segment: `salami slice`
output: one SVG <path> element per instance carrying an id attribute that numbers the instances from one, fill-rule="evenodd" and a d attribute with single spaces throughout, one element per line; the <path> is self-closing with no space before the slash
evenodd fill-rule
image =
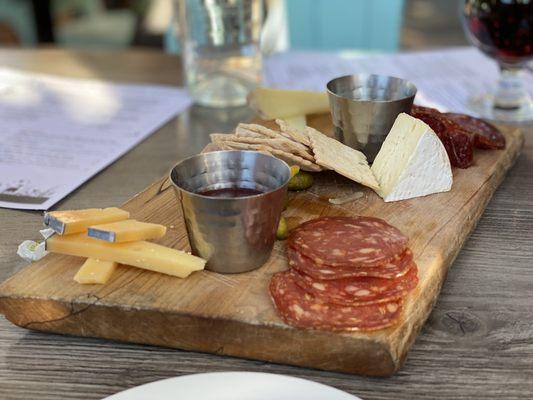
<path id="1" fill-rule="evenodd" d="M 434 108 L 421 106 L 417 105 L 413 105 L 411 111 L 411 113 L 431 113 L 440 114 L 442 113 L 438 110 Z"/>
<path id="2" fill-rule="evenodd" d="M 416 263 L 412 262 L 409 271 L 403 276 L 393 279 L 389 279 L 366 277 L 347 278 L 332 280 L 317 280 L 296 270 L 291 270 L 293 278 L 298 285 L 306 291 L 320 299 L 327 302 L 342 305 L 352 305 L 356 306 L 383 303 L 388 302 L 402 298 L 415 288 L 418 282 L 417 269 Z"/>
<path id="3" fill-rule="evenodd" d="M 485 121 L 468 115 L 456 113 L 445 113 L 446 117 L 454 121 L 464 129 L 474 135 L 474 144 L 476 148 L 485 149 L 501 149 L 505 148 L 506 141 L 504 135 L 493 125 Z"/>
<path id="4" fill-rule="evenodd" d="M 402 309 L 402 301 L 398 300 L 385 303 L 355 307 L 334 305 L 325 302 L 308 293 L 296 284 L 293 276 L 289 270 L 274 275 L 270 283 L 270 293 L 279 316 L 288 324 L 300 328 L 330 330 L 367 331 L 381 329 L 392 325 L 397 321 Z"/>
<path id="5" fill-rule="evenodd" d="M 361 217 L 324 217 L 311 220 L 302 224 L 292 232 L 288 239 L 288 246 L 297 250 L 318 265 L 339 266 L 358 266 L 367 267 L 379 265 L 388 262 L 398 254 L 402 253 L 407 246 L 408 238 L 395 228 L 379 218 Z"/>
<path id="6" fill-rule="evenodd" d="M 413 259 L 412 252 L 408 249 L 388 262 L 380 266 L 366 267 L 342 266 L 331 266 L 323 264 L 319 265 L 315 263 L 309 258 L 303 255 L 299 251 L 287 246 L 287 253 L 289 266 L 304 274 L 308 275 L 315 279 L 322 280 L 329 280 L 345 278 L 362 277 L 373 277 L 387 279 L 392 279 L 400 277 L 407 274 L 412 265 Z"/>
<path id="7" fill-rule="evenodd" d="M 423 121 L 430 126 L 437 135 L 443 144 L 449 157 L 452 166 L 463 168 L 467 168 L 473 163 L 474 137 L 459 125 L 452 120 L 436 110 L 426 111 L 424 107 L 414 107 L 411 115 Z"/>

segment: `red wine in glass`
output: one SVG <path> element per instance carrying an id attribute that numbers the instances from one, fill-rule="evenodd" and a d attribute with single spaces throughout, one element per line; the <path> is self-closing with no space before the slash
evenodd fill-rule
<path id="1" fill-rule="evenodd" d="M 463 15 L 463 25 L 470 41 L 489 57 L 493 58 L 500 64 L 501 78 L 495 93 L 472 99 L 470 105 L 480 114 L 491 119 L 513 122 L 527 121 L 533 119 L 533 106 L 530 97 L 524 88 L 519 76 L 520 71 L 533 57 L 533 0 L 464 0 Z"/>

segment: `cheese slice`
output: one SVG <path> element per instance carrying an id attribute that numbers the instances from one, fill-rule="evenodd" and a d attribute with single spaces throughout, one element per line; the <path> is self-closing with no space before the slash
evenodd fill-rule
<path id="1" fill-rule="evenodd" d="M 432 129 L 422 121 L 402 112 L 395 121 L 371 167 L 373 173 L 379 183 L 378 194 L 387 202 L 407 199 L 451 190 L 453 177 L 449 158 L 442 143 Z"/>
<path id="2" fill-rule="evenodd" d="M 85 232 L 89 226 L 124 220 L 129 218 L 129 212 L 123 210 L 116 207 L 111 207 L 102 209 L 97 208 L 65 211 L 57 211 L 45 213 L 44 218 L 44 224 L 51 228 L 60 235 L 67 235 L 76 233 Z"/>
<path id="3" fill-rule="evenodd" d="M 78 271 L 74 277 L 74 280 L 81 284 L 106 284 L 119 264 L 111 261 L 105 261 L 93 258 L 88 258 L 82 266 Z"/>
<path id="4" fill-rule="evenodd" d="M 116 262 L 178 277 L 185 278 L 193 272 L 204 269 L 206 261 L 200 258 L 178 250 L 162 246 L 154 243 L 143 241 L 120 243 L 111 243 L 88 237 L 85 233 L 63 236 L 55 235 L 46 240 L 46 251 L 88 258 L 96 258 L 100 260 Z"/>
<path id="5" fill-rule="evenodd" d="M 294 90 L 285 90 L 262 87 L 258 87 L 250 94 L 249 101 L 251 107 L 255 109 L 263 119 L 287 118 L 291 119 L 298 115 L 303 115 L 315 113 L 324 113 L 329 112 L 329 100 L 326 92 L 317 92 Z"/>
<path id="6" fill-rule="evenodd" d="M 307 125 L 306 115 L 305 114 L 301 114 L 301 115 L 288 116 L 284 118 L 286 123 L 298 129 L 305 129 Z"/>
<path id="7" fill-rule="evenodd" d="M 146 223 L 131 219 L 104 224 L 89 227 L 87 231 L 87 236 L 106 241 L 118 243 L 145 240 L 158 239 L 165 235 L 166 231 L 166 227 L 160 224 Z"/>

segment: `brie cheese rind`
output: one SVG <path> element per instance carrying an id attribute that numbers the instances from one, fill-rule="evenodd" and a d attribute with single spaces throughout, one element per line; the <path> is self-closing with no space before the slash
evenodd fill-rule
<path id="1" fill-rule="evenodd" d="M 450 162 L 443 144 L 431 128 L 422 121 L 402 112 L 395 121 L 371 167 L 373 173 L 379 183 L 378 194 L 387 202 L 402 200 L 451 190 L 453 178 Z"/>

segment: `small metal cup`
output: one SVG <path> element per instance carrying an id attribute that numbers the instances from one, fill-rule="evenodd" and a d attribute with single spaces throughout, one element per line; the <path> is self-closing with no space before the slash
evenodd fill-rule
<path id="1" fill-rule="evenodd" d="M 399 78 L 368 74 L 359 74 L 341 77 L 331 80 L 327 85 L 331 112 L 336 136 L 339 141 L 353 148 L 361 151 L 366 155 L 369 162 L 373 161 L 399 113 L 404 112 L 409 113 L 411 109 L 417 89 L 411 82 Z"/>
<path id="2" fill-rule="evenodd" d="M 287 185 L 290 178 L 290 169 L 286 163 L 274 157 L 253 151 L 215 151 L 191 157 L 180 162 L 171 170 L 170 178 L 182 207 L 190 241 L 193 252 L 208 260 L 206 269 L 221 273 L 239 273 L 259 268 L 267 261 L 271 253 L 287 190 Z M 197 193 L 224 188 L 244 188 L 260 190 L 264 193 L 244 197 L 230 198 L 209 197 Z"/>

